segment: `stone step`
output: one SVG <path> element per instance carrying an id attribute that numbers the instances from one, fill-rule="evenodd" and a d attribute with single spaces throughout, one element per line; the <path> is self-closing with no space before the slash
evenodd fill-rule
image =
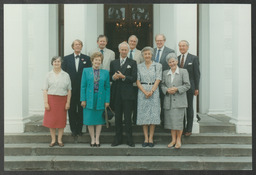
<path id="1" fill-rule="evenodd" d="M 5 171 L 14 170 L 18 171 L 27 170 L 39 171 L 50 170 L 59 170 L 63 171 L 68 170 L 76 170 L 74 171 L 83 170 L 252 170 L 252 157 L 211 157 L 189 156 L 5 156 L 4 169 Z"/>
<path id="2" fill-rule="evenodd" d="M 217 124 L 212 123 L 212 124 L 207 123 L 207 124 L 199 122 L 200 129 L 200 133 L 235 133 L 236 131 L 235 125 L 229 124 L 224 123 L 224 124 L 217 123 Z M 25 125 L 25 132 L 36 132 L 34 133 L 43 132 L 49 132 L 49 128 L 47 128 L 38 123 L 29 123 Z M 155 129 L 156 134 L 157 132 L 161 132 L 170 133 L 170 131 L 169 129 L 165 129 L 161 126 L 157 125 Z M 113 125 L 108 128 L 105 126 L 102 127 L 102 132 L 115 132 L 115 127 Z M 132 131 L 135 132 L 142 132 L 142 126 L 134 125 L 132 127 Z M 69 127 L 68 125 L 67 127 Z"/>
<path id="3" fill-rule="evenodd" d="M 182 142 L 185 144 L 251 144 L 252 142 L 252 136 L 248 134 L 241 134 L 219 133 L 201 133 L 199 134 L 193 134 L 189 137 L 186 137 L 182 136 Z M 51 139 L 50 138 L 50 134 L 49 132 L 47 133 L 29 133 L 9 134 L 5 134 L 4 139 L 4 140 L 6 144 L 11 143 L 49 143 Z M 83 136 L 73 137 L 69 134 L 65 133 L 63 136 L 63 142 L 66 143 L 89 143 L 90 141 L 90 137 L 87 132 Z M 158 143 L 167 144 L 171 141 L 171 137 L 170 133 L 155 133 L 154 138 L 154 142 L 158 144 Z M 112 133 L 102 133 L 100 139 L 101 143 L 112 143 L 112 142 L 114 138 L 114 134 Z M 134 142 L 140 144 L 144 141 L 144 137 L 142 132 L 140 133 L 134 133 L 133 136 Z M 125 143 L 125 139 L 123 142 Z"/>
<path id="4" fill-rule="evenodd" d="M 48 144 L 5 144 L 4 148 L 4 152 L 5 156 L 44 156 L 48 155 L 55 156 L 93 156 L 195 156 L 209 156 L 213 157 L 218 156 L 230 156 L 252 156 L 252 146 L 247 144 L 183 144 L 181 149 L 167 148 L 167 144 L 157 144 L 152 148 L 148 147 L 144 148 L 140 144 L 136 144 L 133 148 L 127 145 L 123 144 L 115 147 L 111 147 L 110 144 L 101 144 L 101 148 L 90 147 L 88 143 L 84 144 L 81 143 L 75 144 L 68 143 L 63 147 L 56 146 L 49 149 Z"/>

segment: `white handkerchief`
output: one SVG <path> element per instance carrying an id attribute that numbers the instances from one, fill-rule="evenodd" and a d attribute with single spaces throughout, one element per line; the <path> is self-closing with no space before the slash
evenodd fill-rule
<path id="1" fill-rule="evenodd" d="M 129 66 L 128 64 L 127 68 L 131 68 L 130 64 Z"/>
<path id="2" fill-rule="evenodd" d="M 188 65 L 192 65 L 192 63 L 188 63 Z"/>

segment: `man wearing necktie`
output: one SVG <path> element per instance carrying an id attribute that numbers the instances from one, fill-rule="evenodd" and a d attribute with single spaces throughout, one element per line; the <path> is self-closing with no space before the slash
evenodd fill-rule
<path id="1" fill-rule="evenodd" d="M 178 56 L 178 66 L 187 70 L 189 74 L 189 78 L 191 87 L 190 88 L 186 93 L 187 93 L 187 97 L 188 105 L 186 119 L 184 116 L 184 127 L 183 132 L 185 136 L 189 136 L 192 134 L 193 120 L 194 115 L 193 104 L 193 100 L 194 94 L 196 97 L 199 93 L 199 82 L 200 78 L 199 61 L 198 57 L 189 53 L 188 54 L 189 45 L 188 41 L 184 40 L 181 40 L 179 43 L 179 50 L 181 54 L 181 55 Z"/>
<path id="2" fill-rule="evenodd" d="M 73 41 L 72 46 L 71 44 L 73 51 L 74 49 L 74 53 L 71 54 L 64 57 L 62 65 L 62 69 L 68 73 L 70 77 L 71 81 L 72 88 L 71 93 L 71 97 L 70 108 L 68 111 L 69 121 L 70 127 L 72 134 L 72 136 L 82 135 L 83 119 L 83 113 L 80 100 L 80 95 L 81 79 L 83 68 L 90 67 L 91 67 L 91 64 L 90 57 L 81 53 L 81 52 L 83 45 L 82 41 L 78 40 Z"/>
<path id="3" fill-rule="evenodd" d="M 128 43 L 130 48 L 130 50 L 128 54 L 129 58 L 130 58 L 136 61 L 137 64 L 139 64 L 143 62 L 144 60 L 141 54 L 141 51 L 136 48 L 138 43 L 138 39 L 135 35 L 131 35 L 128 39 Z M 133 85 L 134 91 L 136 96 L 134 101 L 133 102 L 132 116 L 132 120 L 133 124 L 136 124 L 137 116 L 137 100 L 138 88 L 135 82 Z"/>
<path id="4" fill-rule="evenodd" d="M 112 82 L 111 91 L 111 102 L 115 112 L 115 137 L 113 142 L 110 146 L 117 146 L 123 143 L 123 123 L 122 118 L 124 115 L 124 121 L 125 125 L 124 130 L 126 134 L 126 141 L 128 146 L 134 147 L 135 145 L 133 141 L 132 134 L 131 113 L 132 115 L 132 104 L 135 99 L 135 93 L 133 88 L 133 84 L 137 79 L 137 65 L 135 61 L 127 57 L 129 50 L 129 45 L 125 42 L 121 42 L 118 47 L 120 54 L 120 58 L 115 60 L 110 63 L 110 78 Z"/>
<path id="5" fill-rule="evenodd" d="M 166 61 L 166 56 L 170 53 L 175 53 L 174 50 L 169 48 L 164 45 L 166 41 L 166 37 L 162 34 L 157 34 L 155 37 L 155 41 L 157 46 L 158 47 L 154 48 L 154 56 L 152 57 L 153 61 L 157 62 L 162 64 L 162 71 L 168 70 L 169 68 L 169 66 L 167 62 Z M 163 109 L 163 107 L 164 95 L 162 91 L 160 91 L 160 95 L 161 107 L 162 110 Z M 161 124 L 163 127 L 164 123 L 164 112 L 165 111 L 161 110 L 160 118 L 161 120 Z"/>
<path id="6" fill-rule="evenodd" d="M 100 52 L 103 54 L 104 57 L 103 62 L 100 67 L 102 69 L 108 70 L 109 72 L 110 68 L 110 62 L 114 60 L 115 60 L 115 53 L 111 50 L 107 48 L 106 49 L 107 42 L 108 44 L 108 40 L 107 36 L 103 35 L 99 35 L 97 39 L 97 43 L 98 47 L 94 49 L 93 49 L 88 53 L 90 57 L 93 53 L 101 51 Z"/>

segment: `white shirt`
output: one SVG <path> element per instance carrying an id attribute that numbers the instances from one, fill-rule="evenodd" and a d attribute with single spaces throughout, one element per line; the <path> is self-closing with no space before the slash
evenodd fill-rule
<path id="1" fill-rule="evenodd" d="M 127 57 L 125 58 L 124 59 L 120 57 L 120 67 L 123 59 L 124 60 L 123 65 L 125 64 Z"/>
<path id="2" fill-rule="evenodd" d="M 184 55 L 184 58 L 183 67 L 185 64 L 188 53 L 187 51 Z M 180 61 L 180 65 L 181 63 L 183 54 L 181 54 Z"/>
<path id="3" fill-rule="evenodd" d="M 177 65 L 177 67 L 174 73 L 173 73 L 171 69 L 168 71 L 167 75 L 171 75 L 171 83 L 172 83 L 175 77 L 175 74 L 179 74 L 179 68 Z"/>
<path id="4" fill-rule="evenodd" d="M 163 48 L 157 48 L 155 57 L 155 61 L 157 56 L 158 50 L 161 50 L 159 54 L 159 61 L 157 62 L 160 62 L 161 57 L 165 46 L 161 47 Z"/>
<path id="5" fill-rule="evenodd" d="M 135 55 L 136 49 L 135 47 L 132 51 L 132 58 L 133 60 Z M 128 54 L 129 59 L 130 58 L 131 48 Z"/>
<path id="6" fill-rule="evenodd" d="M 53 70 L 48 73 L 47 73 L 43 90 L 47 90 L 49 95 L 53 95 L 66 96 L 68 94 L 68 90 L 71 90 L 71 83 L 70 76 L 66 72 L 62 70 L 57 74 L 56 74 Z"/>
<path id="7" fill-rule="evenodd" d="M 78 70 L 79 62 L 80 58 L 77 58 L 75 57 L 78 56 L 74 53 L 75 64 L 76 68 L 76 72 L 78 72 Z M 80 57 L 80 54 L 78 54 L 79 57 Z"/>

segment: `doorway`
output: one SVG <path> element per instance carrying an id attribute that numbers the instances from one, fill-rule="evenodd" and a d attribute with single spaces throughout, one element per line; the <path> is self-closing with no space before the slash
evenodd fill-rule
<path id="1" fill-rule="evenodd" d="M 128 41 L 128 37 L 131 35 L 136 35 L 139 40 L 137 47 L 140 50 L 146 46 L 153 46 L 153 4 L 127 4 L 129 5 L 121 4 L 109 4 L 104 6 L 104 32 L 108 39 L 108 48 L 114 51 L 117 57 L 119 56 L 118 45 L 124 41 Z"/>

